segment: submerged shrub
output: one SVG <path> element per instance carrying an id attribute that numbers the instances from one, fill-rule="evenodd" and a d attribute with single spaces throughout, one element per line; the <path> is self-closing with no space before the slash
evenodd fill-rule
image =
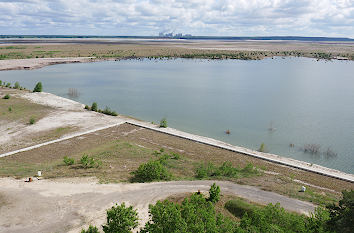
<path id="1" fill-rule="evenodd" d="M 42 92 L 42 83 L 40 82 L 38 82 L 35 87 L 33 91 L 34 92 Z"/>

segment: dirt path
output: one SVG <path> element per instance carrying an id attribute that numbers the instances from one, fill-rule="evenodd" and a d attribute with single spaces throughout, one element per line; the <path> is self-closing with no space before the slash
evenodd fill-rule
<path id="1" fill-rule="evenodd" d="M 101 225 L 105 220 L 105 210 L 110 207 L 115 203 L 120 203 L 125 202 L 137 208 L 139 212 L 140 224 L 143 224 L 148 218 L 148 204 L 156 202 L 157 200 L 164 199 L 171 195 L 189 192 L 194 192 L 198 190 L 204 191 L 208 190 L 213 181 L 179 181 L 155 183 L 135 184 L 97 184 L 95 180 L 90 178 L 82 179 L 42 180 L 26 183 L 22 180 L 17 180 L 9 178 L 2 178 L 0 181 L 0 194 L 4 200 L 5 205 L 0 208 L 0 232 L 6 233 L 27 232 L 80 232 L 82 227 L 86 227 L 90 224 Z M 224 181 L 215 181 L 221 187 L 222 193 L 226 193 L 236 195 L 254 202 L 263 204 L 279 202 L 285 209 L 307 214 L 313 211 L 315 207 L 313 204 L 279 195 L 275 193 L 264 191 L 254 187 L 244 185 L 240 185 Z"/>

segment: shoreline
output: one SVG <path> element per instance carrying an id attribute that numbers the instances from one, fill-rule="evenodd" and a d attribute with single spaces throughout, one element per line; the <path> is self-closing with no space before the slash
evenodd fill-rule
<path id="1" fill-rule="evenodd" d="M 0 154 L 0 158 L 41 147 L 47 145 L 59 142 L 105 129 L 111 128 L 125 123 L 151 130 L 173 136 L 189 140 L 194 142 L 208 145 L 222 149 L 246 155 L 252 157 L 267 161 L 269 162 L 286 166 L 290 168 L 294 168 L 318 174 L 353 183 L 354 183 L 354 175 L 330 168 L 315 164 L 311 164 L 307 162 L 286 157 L 274 154 L 260 152 L 246 148 L 229 144 L 225 142 L 211 138 L 185 132 L 169 127 L 165 128 L 161 128 L 157 125 L 141 120 L 137 120 L 118 115 L 116 118 L 119 122 L 114 124 L 108 123 L 103 126 L 93 128 L 89 130 L 78 132 L 63 136 L 58 139 L 52 140 L 16 150 L 7 152 Z M 80 103 L 63 97 L 59 97 L 65 99 L 68 104 L 77 105 L 83 105 Z M 51 95 L 54 98 L 59 98 L 56 95 L 48 93 L 46 100 L 47 102 Z"/>
<path id="2" fill-rule="evenodd" d="M 40 58 L 18 59 L 10 59 L 0 60 L 0 71 L 21 70 L 30 70 L 39 69 L 48 66 L 61 64 L 80 63 L 100 62 L 107 61 L 116 61 L 130 59 L 148 59 L 151 57 L 142 57 L 126 56 L 128 57 L 112 58 L 85 57 L 73 57 L 51 58 Z M 230 58 L 211 58 L 203 57 L 199 58 L 197 57 L 193 58 L 183 57 L 175 56 L 177 57 L 163 57 L 153 59 L 187 59 L 218 60 L 242 60 L 244 59 Z M 247 59 L 250 60 L 256 60 L 271 59 L 279 57 L 279 58 L 283 57 L 287 58 L 288 57 L 295 57 L 292 55 L 276 55 L 272 57 L 264 57 L 260 59 Z M 328 60 L 328 61 L 336 60 L 339 61 L 352 61 L 343 57 L 336 57 Z M 318 58 L 307 56 L 300 56 L 301 58 L 316 59 Z M 326 60 L 328 59 L 317 59 L 320 60 Z"/>

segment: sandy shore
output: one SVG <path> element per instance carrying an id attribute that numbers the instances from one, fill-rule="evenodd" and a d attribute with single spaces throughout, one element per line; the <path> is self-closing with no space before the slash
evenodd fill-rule
<path id="1" fill-rule="evenodd" d="M 79 57 L 71 58 L 67 57 L 69 58 L 44 58 L 22 59 L 16 59 L 4 60 L 0 60 L 0 71 L 9 70 L 17 70 L 28 69 L 28 70 L 41 68 L 45 66 L 58 64 L 75 63 L 89 62 L 94 61 L 94 57 Z"/>

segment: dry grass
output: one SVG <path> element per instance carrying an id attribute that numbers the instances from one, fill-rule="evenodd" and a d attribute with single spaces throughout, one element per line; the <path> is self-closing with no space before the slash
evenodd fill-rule
<path id="1" fill-rule="evenodd" d="M 22 91 L 12 89 L 4 88 L 0 88 L 0 121 L 2 120 L 8 122 L 18 121 L 18 123 L 27 124 L 30 118 L 30 117 L 34 117 L 37 121 L 42 118 L 46 116 L 52 109 L 42 105 L 36 104 L 24 99 L 16 97 L 13 95 Z M 7 94 L 10 94 L 10 99 L 2 99 L 2 97 Z M 8 109 L 11 108 L 11 111 Z"/>
<path id="2" fill-rule="evenodd" d="M 181 160 L 171 160 L 168 164 L 168 168 L 173 174 L 175 179 L 194 179 L 196 166 L 203 162 L 212 162 L 219 165 L 226 161 L 231 161 L 233 165 L 243 167 L 250 162 L 263 170 L 275 172 L 271 174 L 265 173 L 263 175 L 231 180 L 239 183 L 257 186 L 264 190 L 268 190 L 300 199 L 312 201 L 318 204 L 325 204 L 340 198 L 340 192 L 344 189 L 354 189 L 354 184 L 315 174 L 274 164 L 244 155 L 209 146 L 126 124 L 46 146 L 0 159 L 0 176 L 9 176 L 22 177 L 33 176 L 37 170 L 42 170 L 45 178 L 96 176 L 102 183 L 113 182 L 128 182 L 132 176 L 131 172 L 137 169 L 140 164 L 156 157 L 153 152 L 164 148 L 166 153 L 173 152 L 181 155 Z M 68 166 L 64 165 L 63 156 L 73 157 L 76 162 L 85 154 L 91 156 L 98 160 L 102 161 L 101 167 L 85 169 L 79 164 Z M 301 184 L 296 182 L 295 179 L 303 181 L 313 185 L 313 187 L 308 186 L 308 192 L 300 193 Z"/>

